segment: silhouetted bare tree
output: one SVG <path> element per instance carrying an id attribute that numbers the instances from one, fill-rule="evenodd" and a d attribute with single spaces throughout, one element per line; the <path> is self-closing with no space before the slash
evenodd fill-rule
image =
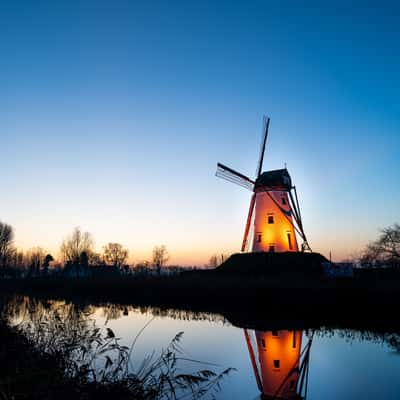
<path id="1" fill-rule="evenodd" d="M 89 265 L 96 266 L 94 265 L 100 266 L 98 265 L 102 265 L 105 263 L 104 258 L 101 254 L 95 252 L 91 252 L 88 256 L 89 256 Z"/>
<path id="2" fill-rule="evenodd" d="M 92 253 L 93 247 L 93 240 L 91 234 L 87 232 L 82 232 L 80 228 L 78 227 L 74 229 L 71 235 L 62 242 L 60 250 L 66 263 L 68 262 L 73 263 L 79 264 L 81 252 L 85 252 L 88 257 Z"/>
<path id="3" fill-rule="evenodd" d="M 4 267 L 9 266 L 12 260 L 15 251 L 13 243 L 14 238 L 14 234 L 13 229 L 11 226 L 0 221 L 0 266 L 4 268 Z"/>
<path id="4" fill-rule="evenodd" d="M 45 256 L 45 252 L 42 248 L 38 247 L 36 247 L 29 249 L 26 253 L 26 264 L 28 267 L 30 276 L 39 276 L 40 274 L 40 268 L 44 261 Z"/>
<path id="5" fill-rule="evenodd" d="M 210 257 L 210 259 L 208 265 L 206 265 L 206 267 L 211 268 L 216 268 L 229 258 L 229 256 L 222 254 L 219 256 L 215 254 Z"/>
<path id="6" fill-rule="evenodd" d="M 18 251 L 15 251 L 13 255 L 12 263 L 12 267 L 16 269 L 23 269 L 25 266 L 24 260 L 25 256 L 22 250 Z"/>
<path id="7" fill-rule="evenodd" d="M 365 266 L 378 266 L 382 265 L 389 266 L 400 267 L 400 225 L 396 223 L 392 226 L 382 229 L 381 234 L 377 240 L 369 244 L 366 249 L 361 258 L 361 264 Z"/>
<path id="8" fill-rule="evenodd" d="M 159 273 L 160 273 L 161 268 L 166 264 L 169 259 L 169 255 L 165 245 L 160 245 L 162 246 L 155 246 L 153 250 L 153 262 Z"/>
<path id="9" fill-rule="evenodd" d="M 214 254 L 214 255 L 211 256 L 209 262 L 208 267 L 214 269 L 219 265 L 218 258 L 218 256 Z"/>
<path id="10" fill-rule="evenodd" d="M 47 254 L 44 259 L 43 264 L 43 271 L 44 275 L 47 275 L 49 270 L 50 263 L 55 260 L 51 254 Z"/>
<path id="11" fill-rule="evenodd" d="M 104 248 L 104 258 L 107 263 L 111 264 L 116 267 L 121 268 L 126 261 L 126 260 L 128 256 L 128 250 L 124 248 L 121 244 L 117 243 L 108 243 Z"/>
<path id="12" fill-rule="evenodd" d="M 82 269 L 87 270 L 89 266 L 89 257 L 86 251 L 84 251 L 80 253 L 79 260 L 79 264 Z"/>

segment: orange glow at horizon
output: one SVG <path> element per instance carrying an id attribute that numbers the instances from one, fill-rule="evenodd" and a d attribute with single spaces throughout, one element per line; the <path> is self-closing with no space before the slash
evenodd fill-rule
<path id="1" fill-rule="evenodd" d="M 210 241 L 196 239 L 196 245 L 191 245 L 185 240 L 180 241 L 180 238 L 165 240 L 152 241 L 143 239 L 132 245 L 133 240 L 126 239 L 126 234 L 117 236 L 105 234 L 101 235 L 93 231 L 96 252 L 102 252 L 103 246 L 110 242 L 116 242 L 120 243 L 129 250 L 129 263 L 135 263 L 151 259 L 152 250 L 155 245 L 165 244 L 170 255 L 169 265 L 202 266 L 208 263 L 212 255 L 228 255 L 239 252 L 243 233 L 243 219 L 237 218 L 236 224 L 219 236 L 215 238 L 210 245 Z M 357 243 L 352 237 L 347 240 L 343 240 L 338 237 L 328 237 L 329 241 L 324 240 L 324 236 L 316 236 L 309 233 L 310 244 L 314 252 L 318 252 L 328 258 L 331 250 L 333 261 L 339 261 L 358 254 L 368 242 L 368 235 L 357 237 Z M 62 241 L 71 230 L 59 230 L 50 234 L 44 234 L 32 236 L 20 229 L 16 229 L 16 237 L 15 244 L 17 248 L 25 251 L 33 247 L 39 246 L 59 259 L 59 249 Z"/>
<path id="2" fill-rule="evenodd" d="M 84 217 L 76 211 L 60 212 L 55 216 L 56 210 L 35 209 L 33 213 L 19 213 L 3 220 L 15 228 L 15 243 L 17 248 L 26 250 L 36 246 L 40 246 L 57 258 L 62 240 L 71 233 L 74 227 L 79 226 L 93 235 L 96 252 L 102 252 L 102 247 L 110 242 L 120 243 L 129 250 L 129 260 L 134 263 L 151 259 L 153 246 L 165 244 L 170 254 L 169 265 L 195 265 L 202 266 L 208 263 L 212 255 L 230 254 L 240 252 L 246 215 L 248 210 L 248 195 L 244 192 L 242 203 L 235 203 L 230 196 L 223 205 L 207 203 L 201 213 L 197 214 L 184 208 L 181 213 L 167 213 L 149 217 L 147 211 L 127 217 L 127 211 L 123 210 L 106 219 L 98 218 L 103 211 L 95 206 L 89 209 Z M 331 234 L 327 234 L 327 225 L 321 223 L 325 209 L 312 209 L 310 204 L 315 203 L 316 198 L 306 198 L 304 209 L 302 210 L 304 226 L 312 249 L 328 257 L 331 250 L 333 261 L 340 261 L 362 250 L 369 240 L 373 240 L 378 231 L 379 225 L 371 231 L 365 227 L 355 235 L 352 225 L 344 225 L 338 222 Z M 164 221 L 162 225 L 157 225 L 157 221 Z M 133 213 L 137 208 L 131 207 Z"/>
<path id="3" fill-rule="evenodd" d="M 129 252 L 128 259 L 128 264 L 133 265 L 146 261 L 151 262 L 152 257 L 152 253 L 154 246 L 164 244 L 167 248 L 170 257 L 166 265 L 197 266 L 202 267 L 208 264 L 212 256 L 215 255 L 220 259 L 222 255 L 225 257 L 235 253 L 239 252 L 239 245 L 235 246 L 229 246 L 225 245 L 223 249 L 216 246 L 212 247 L 208 246 L 191 248 L 177 245 L 176 243 L 170 244 L 167 241 L 158 243 L 143 245 L 139 248 L 135 248 L 126 243 L 128 241 L 118 241 L 114 240 L 111 242 L 117 242 L 122 244 L 124 248 L 127 248 Z M 38 240 L 32 240 L 29 238 L 16 239 L 15 244 L 17 249 L 24 252 L 35 247 L 39 247 L 45 250 L 45 252 L 52 254 L 55 259 L 61 261 L 60 245 L 63 237 L 55 242 L 48 239 Z M 104 245 L 112 241 L 106 241 L 102 243 L 96 240 L 94 248 L 94 252 L 102 254 Z"/>

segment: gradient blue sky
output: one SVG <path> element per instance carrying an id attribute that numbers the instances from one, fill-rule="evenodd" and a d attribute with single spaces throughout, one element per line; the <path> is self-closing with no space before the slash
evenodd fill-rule
<path id="1" fill-rule="evenodd" d="M 268 170 L 287 165 L 299 192 L 305 228 L 313 249 L 340 259 L 356 252 L 378 234 L 378 229 L 399 221 L 400 121 L 400 8 L 392 3 L 359 4 L 311 2 L 301 8 L 298 2 L 224 2 L 47 1 L 6 1 L 1 3 L 0 24 L 0 125 L 2 172 L 0 219 L 15 226 L 17 246 L 26 248 L 40 245 L 56 253 L 62 239 L 76 226 L 93 233 L 98 250 L 109 241 L 119 241 L 130 249 L 134 261 L 150 257 L 152 246 L 163 243 L 170 249 L 172 263 L 205 264 L 212 253 L 231 253 L 240 247 L 250 192 L 213 177 L 217 160 L 254 177 L 260 144 L 262 114 L 272 117 L 264 167 Z"/>

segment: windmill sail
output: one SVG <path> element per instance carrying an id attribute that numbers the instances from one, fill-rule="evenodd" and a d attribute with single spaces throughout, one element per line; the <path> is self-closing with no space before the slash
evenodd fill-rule
<path id="1" fill-rule="evenodd" d="M 263 133 L 263 135 L 261 145 L 260 153 L 256 174 L 256 178 L 257 180 L 260 176 L 262 171 L 263 162 L 265 151 L 266 144 L 268 133 L 270 118 L 268 118 L 264 116 Z"/>
<path id="2" fill-rule="evenodd" d="M 249 190 L 253 191 L 255 182 L 246 176 L 218 162 L 217 167 L 216 176 L 217 176 L 224 179 L 243 187 Z"/>
<path id="3" fill-rule="evenodd" d="M 244 236 L 241 249 L 242 252 L 246 250 L 247 245 L 248 241 L 249 233 L 251 225 L 253 214 L 255 204 L 256 196 L 255 192 L 252 196 L 250 203 L 247 220 L 245 228 Z"/>

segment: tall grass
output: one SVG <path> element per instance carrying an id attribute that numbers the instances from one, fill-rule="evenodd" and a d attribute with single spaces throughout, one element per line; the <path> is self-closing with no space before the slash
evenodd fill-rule
<path id="1" fill-rule="evenodd" d="M 202 363 L 185 357 L 181 344 L 183 332 L 178 333 L 171 341 L 168 346 L 157 354 L 153 353 L 136 363 L 132 356 L 136 341 L 129 347 L 122 345 L 119 339 L 110 328 L 98 329 L 85 310 L 76 310 L 72 304 L 67 307 L 49 307 L 32 313 L 30 318 L 25 318 L 13 327 L 19 337 L 23 337 L 28 348 L 41 359 L 51 360 L 51 371 L 46 371 L 54 375 L 55 388 L 50 385 L 43 389 L 42 398 L 52 398 L 53 394 L 60 399 L 60 387 L 63 395 L 79 399 L 101 398 L 106 394 L 114 399 L 167 399 L 197 399 L 205 397 L 212 398 L 221 390 L 221 381 L 233 370 L 229 368 L 216 372 Z M 3 390 L 3 398 L 8 400 L 16 396 L 7 397 Z M 198 366 L 202 367 L 192 372 L 187 372 Z"/>

